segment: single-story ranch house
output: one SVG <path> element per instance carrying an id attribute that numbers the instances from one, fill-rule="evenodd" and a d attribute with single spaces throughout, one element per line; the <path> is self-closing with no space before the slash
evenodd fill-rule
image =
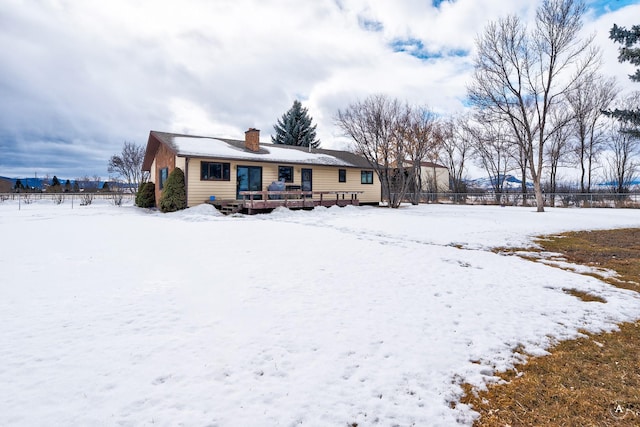
<path id="1" fill-rule="evenodd" d="M 204 203 L 214 203 L 221 209 L 233 203 L 235 210 L 246 209 L 250 211 L 274 207 L 279 204 L 292 207 L 306 207 L 318 205 L 377 204 L 381 199 L 381 185 L 375 172 L 366 159 L 351 152 L 259 143 L 259 130 L 252 128 L 245 132 L 245 141 L 150 131 L 142 169 L 150 172 L 150 178 L 156 185 L 156 201 L 160 201 L 163 185 L 169 175 L 177 166 L 184 171 L 188 207 Z M 284 185 L 284 197 L 270 191 L 277 187 L 280 191 Z"/>

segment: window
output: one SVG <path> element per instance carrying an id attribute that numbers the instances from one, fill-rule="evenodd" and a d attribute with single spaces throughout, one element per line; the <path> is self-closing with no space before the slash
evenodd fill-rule
<path id="1" fill-rule="evenodd" d="M 340 183 L 342 183 L 346 182 L 346 169 L 339 169 L 338 172 L 338 179 Z"/>
<path id="2" fill-rule="evenodd" d="M 373 171 L 361 171 L 361 184 L 373 184 Z"/>
<path id="3" fill-rule="evenodd" d="M 166 181 L 168 177 L 168 168 L 165 167 L 165 168 L 160 169 L 159 178 L 159 188 L 162 190 Z"/>
<path id="4" fill-rule="evenodd" d="M 230 181 L 230 163 L 208 162 L 201 162 L 201 180 L 213 180 Z"/>
<path id="5" fill-rule="evenodd" d="M 278 178 L 279 180 L 283 180 L 286 182 L 292 182 L 294 181 L 293 176 L 293 167 L 291 166 L 279 166 L 278 169 Z"/>

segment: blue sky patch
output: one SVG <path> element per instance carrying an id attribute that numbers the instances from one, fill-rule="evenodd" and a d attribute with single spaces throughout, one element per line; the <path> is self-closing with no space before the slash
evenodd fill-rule
<path id="1" fill-rule="evenodd" d="M 365 17 L 359 16 L 358 18 L 358 22 L 360 27 L 367 31 L 378 32 L 382 31 L 384 28 L 382 22 L 366 18 Z"/>
<path id="2" fill-rule="evenodd" d="M 445 2 L 452 2 L 455 0 L 432 0 L 432 3 L 435 8 L 439 8 L 442 3 Z"/>
<path id="3" fill-rule="evenodd" d="M 612 12 L 627 6 L 640 3 L 637 0 L 587 0 L 586 4 L 589 9 L 593 10 L 596 16 L 600 16 L 607 13 Z"/>
<path id="4" fill-rule="evenodd" d="M 466 56 L 470 53 L 463 49 L 457 49 L 445 51 L 432 51 L 426 48 L 424 44 L 421 40 L 413 38 L 407 39 L 397 39 L 391 42 L 390 45 L 394 52 L 403 52 L 422 60 L 437 59 L 445 57 L 462 57 Z"/>

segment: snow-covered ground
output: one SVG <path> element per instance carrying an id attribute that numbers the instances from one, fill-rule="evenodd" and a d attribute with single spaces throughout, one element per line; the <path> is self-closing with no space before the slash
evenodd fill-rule
<path id="1" fill-rule="evenodd" d="M 534 262 L 490 252 L 492 246 L 527 246 L 534 235 L 571 230 L 640 226 L 639 210 L 551 209 L 541 215 L 530 208 L 428 205 L 394 210 L 350 207 L 291 212 L 284 210 L 251 217 L 222 217 L 208 205 L 168 214 L 98 203 L 83 207 L 44 201 L 21 206 L 9 201 L 0 204 L 0 426 L 142 425 L 235 426 L 366 426 L 471 424 L 474 412 L 463 406 L 449 407 L 459 397 L 461 381 L 481 385 L 520 358 L 512 352 L 520 344 L 531 354 L 542 354 L 554 340 L 576 337 L 579 329 L 597 331 L 614 329 L 616 323 L 640 318 L 640 296 L 631 292 L 614 288 L 595 279 Z M 608 303 L 584 302 L 561 291 L 572 287 L 602 296 Z"/>

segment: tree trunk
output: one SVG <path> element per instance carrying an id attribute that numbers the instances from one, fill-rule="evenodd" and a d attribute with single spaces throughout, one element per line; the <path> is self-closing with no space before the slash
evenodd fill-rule
<path id="1" fill-rule="evenodd" d="M 542 189 L 540 182 L 540 178 L 536 179 L 535 179 L 533 183 L 535 192 L 537 208 L 537 212 L 544 212 L 544 199 Z"/>

